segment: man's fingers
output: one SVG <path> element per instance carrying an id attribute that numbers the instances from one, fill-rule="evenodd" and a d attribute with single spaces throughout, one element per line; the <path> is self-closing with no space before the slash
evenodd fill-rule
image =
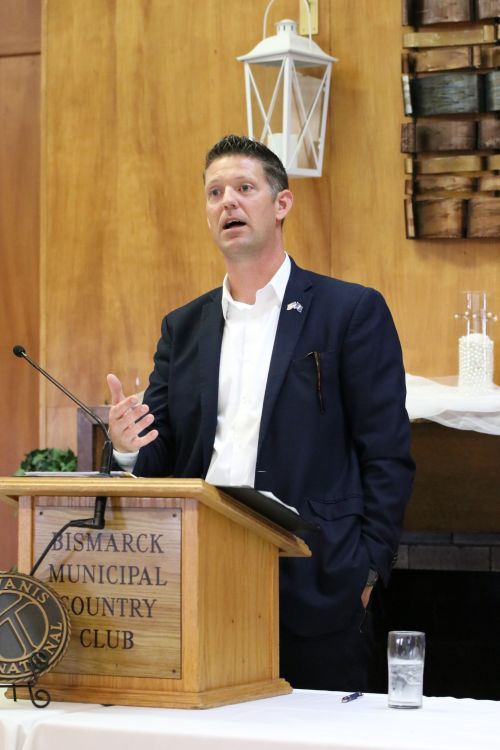
<path id="1" fill-rule="evenodd" d="M 107 380 L 108 386 L 110 390 L 112 398 L 112 404 L 115 405 L 124 400 L 125 398 L 121 382 L 117 376 L 112 373 L 107 375 Z"/>
<path id="2" fill-rule="evenodd" d="M 125 429 L 147 413 L 149 409 L 146 405 L 139 404 L 137 397 L 131 396 L 126 398 L 110 408 L 109 417 L 109 422 L 115 426 L 119 426 L 121 430 Z"/>
<path id="3" fill-rule="evenodd" d="M 118 425 L 124 437 L 133 438 L 139 435 L 139 433 L 152 424 L 154 420 L 154 416 L 148 413 L 148 406 L 140 406 L 127 412 L 119 422 Z"/>
<path id="4" fill-rule="evenodd" d="M 155 440 L 158 436 L 159 432 L 155 429 L 156 430 L 152 430 L 142 437 L 136 437 L 133 441 L 133 449 L 137 450 L 147 445 Z"/>
<path id="5" fill-rule="evenodd" d="M 148 434 L 139 438 L 140 433 L 149 427 L 154 421 L 154 416 L 149 413 L 149 409 L 147 405 L 137 405 L 133 408 L 128 404 L 129 398 L 110 409 L 110 417 L 109 421 L 111 437 L 116 449 L 126 452 L 133 452 L 155 439 L 159 433 L 156 429 L 152 435 Z M 122 412 L 123 416 L 116 418 L 116 412 Z M 113 418 L 111 418 L 112 412 L 114 412 Z"/>
<path id="6" fill-rule="evenodd" d="M 158 437 L 158 430 L 153 430 L 139 438 L 139 434 L 153 423 L 154 417 L 149 411 L 149 407 L 145 404 L 140 404 L 137 395 L 126 397 L 123 391 L 122 385 L 118 377 L 111 372 L 107 377 L 107 381 L 112 397 L 112 405 L 109 412 L 109 426 L 111 438 L 116 449 L 125 452 L 133 452 L 150 443 Z"/>

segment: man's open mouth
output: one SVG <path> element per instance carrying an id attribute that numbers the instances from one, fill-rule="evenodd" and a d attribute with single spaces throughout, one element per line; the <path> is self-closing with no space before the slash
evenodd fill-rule
<path id="1" fill-rule="evenodd" d="M 242 226 L 245 226 L 245 222 L 233 219 L 229 219 L 223 226 L 224 230 Z"/>

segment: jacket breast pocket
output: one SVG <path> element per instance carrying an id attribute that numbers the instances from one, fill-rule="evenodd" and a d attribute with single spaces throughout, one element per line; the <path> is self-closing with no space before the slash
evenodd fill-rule
<path id="1" fill-rule="evenodd" d="M 364 504 L 362 495 L 351 495 L 344 498 L 332 500 L 307 498 L 307 501 L 313 514 L 327 521 L 334 521 L 352 515 L 357 515 L 362 516 L 364 511 Z"/>
<path id="2" fill-rule="evenodd" d="M 310 352 L 300 357 L 292 359 L 292 368 L 297 372 L 313 373 L 316 365 L 315 360 L 315 354 L 319 358 L 318 360 L 323 368 L 330 369 L 337 366 L 338 354 L 337 348 L 324 351 Z"/>
<path id="3" fill-rule="evenodd" d="M 312 410 L 316 401 L 319 407 L 319 413 L 323 414 L 329 410 L 335 401 L 335 395 L 338 391 L 339 370 L 338 354 L 337 350 L 312 351 L 292 361 L 288 376 L 288 383 L 297 390 L 294 398 L 297 404 L 306 409 Z"/>

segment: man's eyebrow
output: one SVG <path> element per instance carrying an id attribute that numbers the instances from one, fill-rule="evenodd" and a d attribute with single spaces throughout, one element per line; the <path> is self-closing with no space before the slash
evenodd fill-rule
<path id="1" fill-rule="evenodd" d="M 236 175 L 235 177 L 231 178 L 231 182 L 232 181 L 254 182 L 255 180 L 251 176 L 245 175 Z M 225 180 L 223 177 L 218 177 L 216 176 L 207 181 L 206 185 L 217 184 Z"/>

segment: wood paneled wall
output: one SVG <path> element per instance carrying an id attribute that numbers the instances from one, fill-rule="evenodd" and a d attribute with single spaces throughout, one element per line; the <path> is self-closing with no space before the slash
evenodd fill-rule
<path id="1" fill-rule="evenodd" d="M 1 262 L 0 285 L 0 388 L 0 474 L 14 473 L 25 453 L 38 446 L 38 377 L 27 365 L 12 355 L 12 346 L 20 342 L 36 358 L 39 354 L 39 193 L 40 69 L 40 0 L 0 0 L 0 256 Z M 0 570 L 15 563 L 16 551 L 15 514 L 13 507 L 0 502 Z"/>
<path id="2" fill-rule="evenodd" d="M 243 71 L 235 56 L 250 50 L 259 40 L 267 0 L 235 0 L 229 5 L 221 0 L 143 0 L 47 0 L 45 9 L 42 203 L 41 356 L 46 366 L 88 403 L 102 403 L 106 397 L 105 374 L 112 369 L 123 379 L 126 391 L 145 386 L 163 313 L 221 282 L 224 267 L 211 243 L 205 223 L 201 177 L 204 153 L 224 132 L 245 132 Z M 457 327 L 453 318 L 462 288 L 485 287 L 493 293 L 492 306 L 498 305 L 498 245 L 492 242 L 407 242 L 403 222 L 403 159 L 398 149 L 402 110 L 400 78 L 401 26 L 400 1 L 320 0 L 320 46 L 340 58 L 334 69 L 331 114 L 323 178 L 292 181 L 296 202 L 285 229 L 287 248 L 299 263 L 309 268 L 378 287 L 389 301 L 402 338 L 407 369 L 414 374 L 441 375 L 456 373 Z M 41 442 L 62 447 L 75 444 L 75 411 L 51 386 L 43 387 Z M 298 14 L 298 0 L 278 0 L 271 11 L 270 22 Z"/>

